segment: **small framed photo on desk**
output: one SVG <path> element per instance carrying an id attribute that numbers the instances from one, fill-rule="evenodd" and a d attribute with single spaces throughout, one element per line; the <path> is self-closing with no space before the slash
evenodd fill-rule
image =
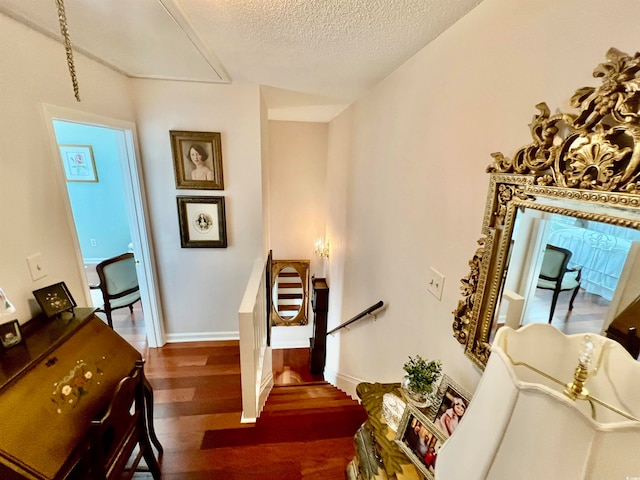
<path id="1" fill-rule="evenodd" d="M 18 320 L 13 320 L 7 323 L 0 324 L 0 344 L 2 348 L 6 349 L 19 344 L 22 340 L 22 337 Z"/>
<path id="2" fill-rule="evenodd" d="M 72 311 L 76 304 L 64 282 L 61 282 L 36 290 L 32 292 L 43 312 L 48 319 L 67 311 Z"/>

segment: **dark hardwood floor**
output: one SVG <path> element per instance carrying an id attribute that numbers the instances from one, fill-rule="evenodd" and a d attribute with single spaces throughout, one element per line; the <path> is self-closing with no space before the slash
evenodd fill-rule
<path id="1" fill-rule="evenodd" d="M 354 455 L 353 435 L 365 417 L 362 407 L 323 381 L 322 375 L 311 375 L 308 370 L 308 349 L 273 350 L 274 389 L 257 425 L 241 423 L 240 371 L 238 341 L 227 341 L 168 344 L 156 350 L 147 346 L 143 312 L 137 304 L 132 317 L 126 309 L 114 312 L 114 329 L 140 351 L 146 360 L 145 371 L 154 389 L 154 421 L 156 432 L 164 448 L 164 453 L 160 460 L 163 480 L 259 479 L 263 480 L 342 479 L 347 464 Z M 561 293 L 552 324 L 568 334 L 577 331 L 600 331 L 608 303 L 600 298 L 581 291 L 575 299 L 573 312 L 568 312 L 569 293 Z M 550 292 L 539 291 L 533 320 L 546 323 L 550 302 Z M 135 478 L 141 480 L 151 478 L 148 474 L 136 474 Z"/>
<path id="2" fill-rule="evenodd" d="M 354 455 L 353 435 L 366 418 L 364 410 L 357 402 L 324 381 L 322 375 L 311 375 L 308 370 L 308 349 L 273 350 L 274 388 L 256 425 L 241 423 L 241 407 L 239 349 L 237 341 L 200 342 L 169 344 L 157 349 L 146 347 L 143 312 L 137 304 L 132 318 L 126 308 L 113 313 L 114 329 L 137 348 L 146 359 L 145 372 L 154 389 L 154 422 L 156 433 L 165 450 L 160 460 L 163 480 L 310 479 L 344 479 L 346 466 Z M 149 473 L 137 473 L 133 478 L 140 480 L 151 478 Z"/>
<path id="3" fill-rule="evenodd" d="M 571 292 L 560 292 L 551 324 L 566 334 L 570 334 L 590 332 L 599 334 L 602 330 L 610 302 L 599 296 L 580 289 L 574 301 L 573 309 L 569 312 L 569 303 L 571 296 Z M 533 304 L 529 315 L 525 323 L 547 323 L 550 309 L 553 291 L 548 290 L 536 289 L 536 293 L 533 299 Z"/>

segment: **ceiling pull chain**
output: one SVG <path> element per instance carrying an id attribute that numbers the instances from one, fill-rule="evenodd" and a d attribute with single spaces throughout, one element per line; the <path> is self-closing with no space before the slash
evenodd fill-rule
<path id="1" fill-rule="evenodd" d="M 55 0 L 57 7 L 61 33 L 66 52 L 67 63 L 73 86 L 74 94 L 77 101 L 80 102 L 79 88 L 73 59 L 73 55 L 69 35 L 64 4 L 64 0 Z"/>

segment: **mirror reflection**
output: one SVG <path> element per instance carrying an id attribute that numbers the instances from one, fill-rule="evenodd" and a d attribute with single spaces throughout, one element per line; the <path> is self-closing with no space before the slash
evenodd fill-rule
<path id="1" fill-rule="evenodd" d="M 297 325 L 304 325 L 308 324 L 307 308 L 309 260 L 272 260 L 272 307 L 271 322 L 274 326 Z"/>
<path id="2" fill-rule="evenodd" d="M 498 306 L 490 340 L 499 326 L 507 325 L 513 328 L 529 323 L 550 323 L 568 334 L 590 332 L 603 334 L 616 313 L 624 309 L 633 298 L 622 303 L 627 279 L 620 286 L 620 280 L 626 268 L 625 278 L 634 274 L 632 248 L 635 252 L 640 241 L 640 231 L 630 228 L 572 217 L 567 215 L 551 214 L 531 209 L 524 209 L 517 213 L 511 238 L 510 249 Z"/>
<path id="3" fill-rule="evenodd" d="M 549 322 L 567 333 L 589 332 L 602 333 L 618 341 L 636 358 L 640 350 L 640 279 L 640 257 L 638 253 L 640 222 L 640 52 L 632 57 L 612 47 L 607 53 L 605 62 L 596 67 L 593 77 L 601 79 L 602 86 L 579 88 L 570 99 L 575 113 L 553 113 L 544 101 L 536 105 L 537 111 L 529 125 L 532 141 L 508 157 L 499 152 L 492 153 L 493 161 L 487 170 L 491 175 L 479 246 L 469 262 L 470 272 L 461 282 L 462 297 L 454 311 L 453 336 L 465 347 L 465 353 L 479 368 L 484 368 L 491 353 L 491 342 L 498 325 L 518 326 L 530 322 Z"/>

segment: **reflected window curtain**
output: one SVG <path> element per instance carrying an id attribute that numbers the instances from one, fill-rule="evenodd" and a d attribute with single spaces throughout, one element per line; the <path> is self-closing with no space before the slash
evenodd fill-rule
<path id="1" fill-rule="evenodd" d="M 550 234 L 548 243 L 560 247 L 569 249 L 572 253 L 572 258 L 569 267 L 582 266 L 582 272 L 581 287 L 589 293 L 598 295 L 607 300 L 611 301 L 630 248 L 632 241 L 640 241 L 640 231 L 617 226 L 555 215 L 549 221 Z"/>

